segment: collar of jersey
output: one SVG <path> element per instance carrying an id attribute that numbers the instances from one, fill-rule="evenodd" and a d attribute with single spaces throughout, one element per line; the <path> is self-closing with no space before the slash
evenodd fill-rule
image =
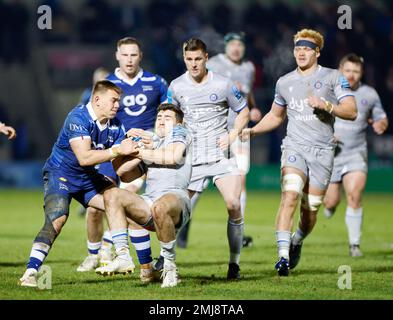
<path id="1" fill-rule="evenodd" d="M 200 84 L 194 82 L 191 78 L 191 76 L 190 76 L 188 71 L 185 72 L 187 73 L 185 73 L 187 81 L 192 84 L 196 86 L 202 86 L 209 82 L 209 81 L 213 79 L 213 72 L 210 70 L 208 70 L 208 77 L 206 81 L 202 83 L 198 83 Z"/>
<path id="2" fill-rule="evenodd" d="M 298 68 L 295 69 L 297 70 L 295 70 L 298 76 L 300 76 L 302 78 L 306 78 L 314 75 L 319 72 L 322 68 L 322 66 L 318 64 L 317 68 L 314 72 L 314 73 L 307 75 L 301 75 L 298 70 Z"/>
<path id="3" fill-rule="evenodd" d="M 120 68 L 116 68 L 114 73 L 117 78 L 128 84 L 132 86 L 142 77 L 143 73 L 143 69 L 141 67 L 140 70 L 135 77 L 131 80 L 129 80 L 123 77 L 120 72 Z"/>
<path id="4" fill-rule="evenodd" d="M 103 125 L 98 121 L 98 117 L 97 117 L 91 104 L 91 102 L 89 102 L 86 106 L 87 109 L 89 114 L 94 122 L 95 122 L 100 131 L 102 131 L 107 128 L 108 124 L 109 124 L 109 120 Z"/>

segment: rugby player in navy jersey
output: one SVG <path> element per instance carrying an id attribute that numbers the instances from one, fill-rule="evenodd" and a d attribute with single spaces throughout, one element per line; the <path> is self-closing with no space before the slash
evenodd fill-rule
<path id="1" fill-rule="evenodd" d="M 159 104 L 165 101 L 167 97 L 167 84 L 165 80 L 159 76 L 143 70 L 140 65 L 142 60 L 143 55 L 141 45 L 136 38 L 126 37 L 117 42 L 116 58 L 119 66 L 106 78 L 121 88 L 123 91 L 120 101 L 119 111 L 117 116 L 123 124 L 126 130 L 131 132 L 130 135 L 136 136 L 141 135 L 153 130 L 155 123 Z M 148 231 L 135 224 L 130 221 L 129 230 L 130 239 L 136 250 L 141 269 L 140 277 L 142 282 L 149 282 L 153 280 L 151 267 L 152 257 L 151 259 L 150 237 Z M 112 244 L 109 233 L 105 231 L 102 246 L 100 251 L 101 242 L 96 239 L 88 244 L 88 248 L 89 254 L 77 270 L 80 271 L 93 271 L 100 263 L 104 265 L 110 262 Z M 92 239 L 89 232 L 93 235 L 99 234 L 96 229 L 102 225 L 103 213 L 89 207 L 87 220 L 88 230 L 88 238 Z M 136 193 L 143 185 L 144 179 L 140 178 L 126 184 L 121 182 L 120 187 Z M 116 175 L 110 162 L 101 166 L 100 172 L 105 175 L 116 179 Z"/>
<path id="2" fill-rule="evenodd" d="M 97 171 L 95 165 L 109 161 L 119 156 L 134 154 L 136 143 L 129 139 L 125 139 L 125 130 L 120 121 L 115 118 L 119 105 L 121 89 L 111 82 L 106 80 L 97 83 L 94 87 L 91 102 L 85 105 L 75 107 L 68 115 L 50 155 L 43 168 L 45 221 L 43 226 L 34 241 L 25 273 L 19 281 L 20 286 L 37 287 L 37 275 L 54 242 L 68 218 L 70 203 L 73 198 L 85 206 L 93 207 L 99 209 L 104 209 L 103 192 L 107 189 L 113 187 L 113 183 Z"/>

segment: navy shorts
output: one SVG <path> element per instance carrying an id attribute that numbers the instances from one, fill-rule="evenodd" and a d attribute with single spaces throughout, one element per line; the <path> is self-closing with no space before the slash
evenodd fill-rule
<path id="1" fill-rule="evenodd" d="M 98 168 L 98 172 L 103 175 L 109 178 L 117 185 L 119 185 L 120 181 L 120 180 L 116 173 L 114 169 L 111 161 L 109 161 L 107 162 L 101 163 Z"/>
<path id="2" fill-rule="evenodd" d="M 103 175 L 98 173 L 92 174 L 87 178 L 75 177 L 75 178 L 65 175 L 61 171 L 55 170 L 43 171 L 44 191 L 44 198 L 49 195 L 58 194 L 68 198 L 70 202 L 72 197 L 79 202 L 85 207 L 87 207 L 90 200 L 96 195 L 100 193 L 108 187 L 113 185 L 112 181 Z"/>

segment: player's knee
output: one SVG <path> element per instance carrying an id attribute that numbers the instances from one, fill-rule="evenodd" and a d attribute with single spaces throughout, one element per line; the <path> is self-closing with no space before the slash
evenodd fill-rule
<path id="1" fill-rule="evenodd" d="M 292 191 L 283 191 L 281 196 L 282 198 L 282 202 L 284 207 L 296 207 L 299 199 L 300 198 L 300 194 L 298 192 Z"/>
<path id="2" fill-rule="evenodd" d="M 67 218 L 67 216 L 65 215 L 62 216 L 53 221 L 52 222 L 53 227 L 57 235 L 59 234 L 62 228 L 66 222 Z"/>
<path id="3" fill-rule="evenodd" d="M 154 203 L 152 206 L 151 210 L 154 221 L 160 222 L 168 213 L 168 208 L 166 204 L 161 202 L 157 203 Z"/>
<path id="4" fill-rule="evenodd" d="M 45 204 L 44 208 L 45 212 L 45 221 L 44 225 L 36 238 L 37 242 L 42 242 L 51 245 L 57 236 L 60 232 L 67 219 L 69 211 L 69 200 L 67 197 L 59 195 L 48 195 L 45 200 Z"/>
<path id="5" fill-rule="evenodd" d="M 340 201 L 339 197 L 334 197 L 336 198 L 330 197 L 325 197 L 323 201 L 323 204 L 325 208 L 329 209 L 333 209 L 337 207 Z"/>
<path id="6" fill-rule="evenodd" d="M 323 196 L 321 195 L 315 195 L 304 193 L 302 198 L 301 205 L 302 208 L 308 211 L 318 211 L 318 210 L 321 205 L 323 201 Z"/>
<path id="7" fill-rule="evenodd" d="M 101 221 L 101 220 L 103 216 L 103 212 L 100 210 L 90 207 L 88 207 L 86 212 L 87 214 L 88 219 L 93 222 L 97 221 Z"/>
<path id="8" fill-rule="evenodd" d="M 361 193 L 357 192 L 351 192 L 347 194 L 347 200 L 348 206 L 349 206 L 353 208 L 357 208 L 361 207 L 362 196 Z"/>
<path id="9" fill-rule="evenodd" d="M 239 199 L 236 197 L 231 197 L 233 198 L 228 199 L 225 201 L 227 209 L 230 212 L 235 212 L 240 211 L 240 199 Z"/>
<path id="10" fill-rule="evenodd" d="M 293 173 L 289 173 L 284 175 L 281 180 L 281 187 L 282 193 L 296 193 L 300 195 L 302 194 L 302 191 L 304 187 L 304 182 L 301 176 L 297 174 Z"/>
<path id="11" fill-rule="evenodd" d="M 103 195 L 105 207 L 112 206 L 118 202 L 119 193 L 115 191 L 118 191 L 118 189 L 116 188 L 111 188 L 107 190 L 106 189 Z"/>

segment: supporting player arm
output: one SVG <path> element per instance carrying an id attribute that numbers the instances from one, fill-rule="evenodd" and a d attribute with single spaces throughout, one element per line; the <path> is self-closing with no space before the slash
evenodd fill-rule
<path id="1" fill-rule="evenodd" d="M 164 148 L 161 148 L 153 150 L 149 150 L 145 149 L 139 150 L 139 153 L 137 157 L 145 162 L 155 163 L 161 165 L 173 165 L 181 163 L 183 159 L 186 146 L 184 143 L 179 142 L 175 142 L 170 144 Z"/>
<path id="2" fill-rule="evenodd" d="M 82 166 L 90 166 L 109 161 L 119 156 L 126 155 L 130 155 L 137 152 L 136 147 L 136 143 L 128 139 L 123 140 L 119 146 L 114 146 L 109 149 L 105 150 L 97 150 L 91 149 L 91 139 L 85 139 L 75 140 L 70 142 L 70 146 L 76 157 L 81 167 Z"/>
<path id="3" fill-rule="evenodd" d="M 250 108 L 246 107 L 240 111 L 235 119 L 234 126 L 229 135 L 229 143 L 232 144 L 235 140 L 239 134 L 247 125 L 250 119 L 249 116 L 249 109 Z"/>
<path id="4" fill-rule="evenodd" d="M 248 129 L 244 129 L 242 135 L 243 140 L 245 136 L 250 135 L 250 137 L 256 136 L 273 130 L 280 126 L 284 121 L 286 117 L 286 108 L 283 107 L 273 102 L 271 109 L 253 128 Z"/>
<path id="5" fill-rule="evenodd" d="M 260 121 L 262 117 L 262 113 L 261 112 L 257 106 L 253 92 L 252 90 L 247 97 L 248 104 L 250 111 L 250 121 L 256 122 Z"/>

